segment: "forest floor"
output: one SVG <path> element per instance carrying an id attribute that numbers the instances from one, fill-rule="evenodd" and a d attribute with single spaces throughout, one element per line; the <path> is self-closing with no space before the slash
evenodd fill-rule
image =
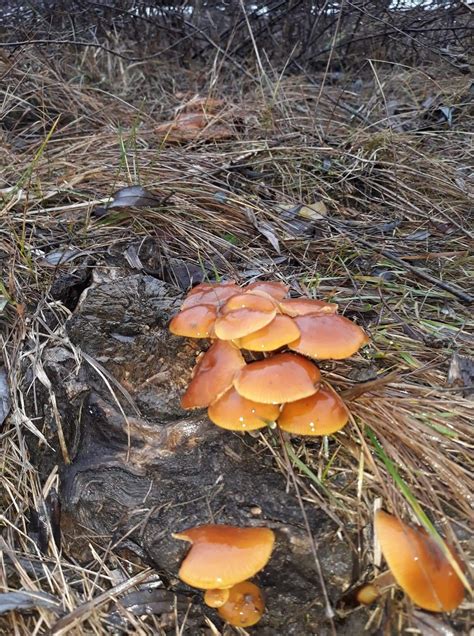
<path id="1" fill-rule="evenodd" d="M 350 423 L 341 433 L 316 443 L 293 437 L 291 458 L 309 506 L 321 506 L 360 539 L 354 583 L 377 571 L 381 557 L 373 553 L 372 522 L 374 509 L 381 506 L 412 522 L 420 521 L 421 509 L 467 564 L 472 553 L 472 423 L 474 415 L 472 208 L 472 84 L 444 67 L 409 68 L 380 64 L 367 77 L 323 76 L 221 75 L 221 71 L 173 69 L 160 62 L 129 65 L 104 53 L 87 53 L 58 60 L 34 55 L 0 62 L 2 101 L 0 188 L 0 295 L 4 364 L 0 382 L 1 412 L 8 415 L 1 431 L 3 533 L 0 565 L 3 591 L 24 590 L 35 593 L 36 601 L 18 597 L 0 624 L 3 634 L 50 634 L 57 617 L 51 606 L 59 599 L 74 616 L 77 633 L 102 633 L 116 591 L 108 543 L 89 537 L 95 557 L 87 563 L 74 562 L 51 543 L 43 553 L 31 532 L 32 510 L 38 516 L 51 489 L 57 488 L 57 473 L 43 484 L 29 458 L 25 434 L 41 438 L 43 425 L 25 409 L 25 395 L 36 382 L 47 383 L 40 362 L 44 348 L 53 336 L 44 317 L 51 311 L 58 317 L 54 333 L 60 333 L 86 283 L 83 271 L 104 267 L 114 252 L 124 254 L 134 272 L 144 271 L 137 243 L 156 245 L 154 272 L 184 292 L 192 282 L 225 277 L 243 282 L 265 279 L 285 280 L 294 292 L 339 303 L 340 311 L 361 324 L 372 342 L 351 360 L 325 365 L 327 375 L 338 389 L 356 397 Z M 442 634 L 469 633 L 470 598 L 452 615 L 427 615 L 417 610 L 394 588 L 371 607 L 367 632 Z M 276 468 L 286 471 L 284 454 L 266 447 L 263 436 L 260 452 L 273 453 Z M 135 633 L 157 633 L 145 617 L 136 619 Z M 130 185 L 141 185 L 138 199 L 114 194 Z M 123 570 L 138 580 L 146 565 L 127 563 Z M 25 367 L 34 373 L 25 386 Z M 186 634 L 182 622 L 172 629 Z"/>

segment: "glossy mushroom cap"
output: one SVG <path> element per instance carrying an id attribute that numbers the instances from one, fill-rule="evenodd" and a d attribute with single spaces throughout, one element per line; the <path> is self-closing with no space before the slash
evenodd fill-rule
<path id="1" fill-rule="evenodd" d="M 296 299 L 287 299 L 279 302 L 279 307 L 282 312 L 287 315 L 293 317 L 312 314 L 332 314 L 336 313 L 338 308 L 337 304 L 327 302 L 319 300 L 303 298 L 298 298 Z"/>
<path id="2" fill-rule="evenodd" d="M 186 391 L 181 399 L 181 405 L 183 409 L 190 409 L 207 407 L 231 386 L 236 372 L 245 366 L 245 362 L 238 348 L 231 343 L 217 340 L 209 349 L 198 362 L 193 371 L 193 377 Z"/>
<path id="3" fill-rule="evenodd" d="M 292 318 L 282 315 L 277 315 L 269 324 L 261 329 L 239 339 L 238 346 L 242 349 L 265 352 L 276 350 L 297 339 L 300 334 L 299 330 Z"/>
<path id="4" fill-rule="evenodd" d="M 234 380 L 234 386 L 239 394 L 246 398 L 259 403 L 276 404 L 295 401 L 316 393 L 319 387 L 320 377 L 320 371 L 314 364 L 302 357 L 289 353 L 282 353 L 266 359 L 248 364 L 237 373 Z"/>
<path id="5" fill-rule="evenodd" d="M 290 349 L 306 356 L 320 360 L 329 359 L 338 360 L 348 358 L 358 351 L 358 349 L 369 341 L 368 337 L 360 327 L 344 317 L 336 314 L 328 315 L 312 315 L 297 316 L 294 320 L 301 333 L 300 338 L 288 345 Z"/>
<path id="6" fill-rule="evenodd" d="M 451 611 L 458 607 L 464 596 L 464 586 L 438 544 L 420 527 L 410 527 L 395 517 L 379 509 L 375 515 L 375 530 L 384 556 L 395 579 L 414 603 L 427 610 L 435 612 Z"/>
<path id="7" fill-rule="evenodd" d="M 217 316 L 216 311 L 216 307 L 211 305 L 196 305 L 182 311 L 173 317 L 170 323 L 169 328 L 170 332 L 179 336 L 194 338 L 208 338 L 212 336 L 214 324 Z"/>
<path id="8" fill-rule="evenodd" d="M 266 427 L 270 423 L 276 421 L 279 415 L 279 405 L 257 403 L 246 399 L 239 395 L 235 389 L 232 387 L 208 407 L 208 413 L 209 419 L 214 423 L 224 429 L 238 431 L 247 431 L 254 430 Z"/>
<path id="9" fill-rule="evenodd" d="M 228 600 L 225 604 L 218 608 L 218 613 L 221 618 L 233 626 L 244 628 L 254 625 L 261 619 L 265 609 L 265 603 L 260 589 L 255 584 L 248 581 L 244 581 L 231 588 Z"/>
<path id="10" fill-rule="evenodd" d="M 269 298 L 254 294 L 239 294 L 229 299 L 221 309 L 221 314 L 217 319 L 215 323 L 215 333 L 216 337 L 222 340 L 232 340 L 237 339 L 252 333 L 266 326 L 275 318 L 277 309 L 275 303 Z"/>
<path id="11" fill-rule="evenodd" d="M 199 305 L 210 305 L 219 306 L 231 297 L 241 292 L 240 287 L 233 282 L 215 283 L 202 283 L 193 288 L 186 297 L 181 307 L 182 310 Z"/>
<path id="12" fill-rule="evenodd" d="M 225 604 L 229 597 L 230 591 L 229 587 L 225 589 L 209 589 L 205 591 L 204 597 L 204 601 L 207 606 L 214 608 L 218 608 Z"/>
<path id="13" fill-rule="evenodd" d="M 349 413 L 342 399 L 332 390 L 323 386 L 313 395 L 297 401 L 285 404 L 278 419 L 278 426 L 287 432 L 297 435 L 329 435 L 343 428 L 348 421 Z"/>
<path id="14" fill-rule="evenodd" d="M 283 283 L 274 281 L 263 281 L 259 282 L 257 281 L 246 286 L 245 289 L 246 292 L 255 292 L 253 291 L 263 292 L 267 294 L 276 300 L 283 300 L 288 292 L 289 287 Z"/>
<path id="15" fill-rule="evenodd" d="M 190 586 L 202 589 L 219 589 L 228 588 L 253 576 L 266 565 L 270 558 L 274 543 L 274 534 L 269 528 L 241 528 L 225 525 L 205 525 L 183 531 L 173 536 L 177 539 L 191 542 L 192 546 L 184 560 L 179 571 L 179 577 Z"/>

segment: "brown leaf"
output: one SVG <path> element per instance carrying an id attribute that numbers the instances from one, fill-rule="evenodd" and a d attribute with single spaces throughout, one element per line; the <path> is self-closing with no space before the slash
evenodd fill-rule
<path id="1" fill-rule="evenodd" d="M 448 372 L 447 383 L 451 386 L 456 386 L 463 389 L 463 395 L 467 396 L 474 393 L 474 358 L 469 356 L 463 356 L 455 352 L 452 356 Z"/>
<path id="2" fill-rule="evenodd" d="M 218 140 L 232 137 L 234 133 L 227 125 L 220 123 L 219 119 L 203 112 L 194 112 L 188 113 L 184 112 L 176 116 L 173 121 L 166 122 L 157 126 L 155 130 L 159 136 L 163 136 L 165 140 L 170 142 L 191 141 L 196 139 L 211 140 Z"/>

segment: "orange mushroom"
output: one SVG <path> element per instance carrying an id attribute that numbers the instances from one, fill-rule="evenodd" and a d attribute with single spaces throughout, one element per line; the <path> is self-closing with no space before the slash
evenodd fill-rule
<path id="1" fill-rule="evenodd" d="M 303 298 L 299 298 L 295 299 L 287 299 L 279 301 L 279 309 L 285 314 L 293 317 L 311 314 L 332 314 L 336 313 L 338 308 L 337 304 L 325 302 L 320 300 Z"/>
<path id="2" fill-rule="evenodd" d="M 383 554 L 396 581 L 414 603 L 427 610 L 435 612 L 445 612 L 454 610 L 462 602 L 464 595 L 464 589 L 463 584 L 439 545 L 422 527 L 411 527 L 401 521 L 394 516 L 380 510 L 375 513 L 375 530 Z M 456 555 L 451 551 L 452 556 L 458 561 Z"/>
<path id="3" fill-rule="evenodd" d="M 295 323 L 289 316 L 277 315 L 270 323 L 261 329 L 239 339 L 238 346 L 242 349 L 254 351 L 274 351 L 295 340 L 299 337 L 300 333 L 298 328 Z"/>
<path id="4" fill-rule="evenodd" d="M 245 291 L 248 292 L 263 292 L 267 294 L 276 300 L 280 301 L 285 297 L 288 292 L 289 286 L 283 283 L 275 281 L 257 281 L 246 286 Z"/>
<path id="5" fill-rule="evenodd" d="M 239 294 L 229 299 L 221 310 L 221 314 L 217 319 L 215 323 L 215 333 L 216 337 L 222 340 L 234 340 L 242 337 L 261 329 L 273 321 L 276 315 L 276 305 L 272 300 L 259 295 L 249 294 Z"/>
<path id="6" fill-rule="evenodd" d="M 215 306 L 209 305 L 197 305 L 188 308 L 175 315 L 171 321 L 169 327 L 170 332 L 175 335 L 193 338 L 207 338 L 211 337 L 213 330 L 213 326 L 217 317 Z"/>
<path id="7" fill-rule="evenodd" d="M 208 283 L 202 283 L 193 288 L 186 297 L 181 307 L 181 311 L 197 305 L 211 305 L 218 306 L 222 304 L 232 296 L 240 293 L 240 287 L 233 282 L 225 282 L 216 284 Z"/>
<path id="8" fill-rule="evenodd" d="M 204 525 L 173 534 L 174 538 L 190 542 L 192 546 L 181 565 L 179 572 L 179 577 L 190 586 L 207 590 L 222 589 L 229 588 L 253 576 L 266 565 L 270 558 L 275 538 L 274 534 L 269 528 L 243 528 L 226 525 Z"/>
<path id="9" fill-rule="evenodd" d="M 225 604 L 229 597 L 230 591 L 229 587 L 225 589 L 206 589 L 204 596 L 204 601 L 207 606 L 214 608 L 218 608 Z"/>
<path id="10" fill-rule="evenodd" d="M 220 427 L 228 430 L 243 431 L 248 431 L 263 428 L 276 420 L 279 414 L 279 405 L 257 403 L 246 399 L 241 395 L 232 387 L 208 407 L 208 415 L 210 420 Z"/>
<path id="11" fill-rule="evenodd" d="M 368 336 L 360 327 L 344 317 L 336 314 L 326 315 L 322 314 L 318 315 L 306 315 L 293 318 L 301 333 L 300 337 L 288 345 L 290 349 L 309 357 L 321 360 L 328 359 L 340 360 L 350 357 L 369 341 Z"/>
<path id="12" fill-rule="evenodd" d="M 245 362 L 238 348 L 231 343 L 217 340 L 202 357 L 194 368 L 192 380 L 181 399 L 181 405 L 183 409 L 190 409 L 207 407 L 231 386 L 236 372 L 245 366 Z"/>
<path id="13" fill-rule="evenodd" d="M 219 616 L 233 626 L 244 628 L 254 625 L 261 619 L 265 609 L 265 603 L 260 588 L 250 581 L 244 581 L 234 586 L 230 589 L 229 598 L 218 610 Z"/>
<path id="14" fill-rule="evenodd" d="M 228 299 L 221 309 L 221 313 L 225 315 L 231 312 L 242 309 L 248 309 L 254 311 L 268 313 L 272 313 L 276 310 L 276 305 L 272 298 L 267 295 L 264 296 L 259 294 L 241 293 L 234 296 Z"/>
<path id="15" fill-rule="evenodd" d="M 320 371 L 314 364 L 302 357 L 289 353 L 282 353 L 266 359 L 248 364 L 237 373 L 234 380 L 234 386 L 240 395 L 255 402 L 267 404 L 276 404 L 295 401 L 316 393 L 319 387 Z"/>
<path id="16" fill-rule="evenodd" d="M 331 388 L 321 387 L 315 394 L 297 401 L 285 404 L 278 419 L 278 426 L 284 431 L 298 435 L 329 435 L 343 428 L 348 421 L 349 413 L 347 408 L 341 398 Z"/>

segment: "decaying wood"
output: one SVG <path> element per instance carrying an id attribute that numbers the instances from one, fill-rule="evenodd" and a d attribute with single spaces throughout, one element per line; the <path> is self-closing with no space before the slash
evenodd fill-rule
<path id="1" fill-rule="evenodd" d="M 177 580 L 178 568 L 187 546 L 171 537 L 172 533 L 194 525 L 213 522 L 249 526 L 269 525 L 277 534 L 277 546 L 270 562 L 258 578 L 267 596 L 268 612 L 253 634 L 324 634 L 330 632 L 302 512 L 283 475 L 275 470 L 271 457 L 256 438 L 229 433 L 212 425 L 202 411 L 187 413 L 179 408 L 179 398 L 188 382 L 199 345 L 170 335 L 166 325 L 181 301 L 172 295 L 166 283 L 141 274 L 98 283 L 87 289 L 66 328 L 70 344 L 51 347 L 46 354 L 45 368 L 58 406 L 70 464 L 63 463 L 48 394 L 43 395 L 44 433 L 54 450 L 32 445 L 32 459 L 45 476 L 56 462 L 61 468 L 61 499 L 63 514 L 64 549 L 75 548 L 71 527 L 112 542 L 113 550 L 130 549 L 146 564 L 156 569 L 169 590 L 188 593 L 196 602 L 195 612 L 187 616 L 187 633 L 199 634 L 206 613 L 219 625 L 215 612 L 200 605 L 202 596 Z M 336 527 L 320 510 L 307 506 L 308 524 L 318 544 L 323 574 L 333 602 L 349 582 L 352 563 L 349 547 L 336 537 Z M 351 625 L 339 625 L 338 633 L 357 633 L 361 627 L 362 614 L 351 615 Z"/>

